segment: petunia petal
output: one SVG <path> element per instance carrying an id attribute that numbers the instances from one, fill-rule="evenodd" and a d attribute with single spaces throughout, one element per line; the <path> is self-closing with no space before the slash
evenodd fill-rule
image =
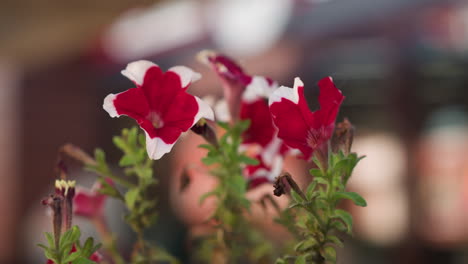
<path id="1" fill-rule="evenodd" d="M 294 81 L 294 88 L 292 89 L 288 87 L 284 86 L 282 86 L 277 89 L 273 92 L 269 98 L 269 103 L 270 107 L 274 102 L 280 102 L 284 99 L 283 98 L 288 100 L 294 103 L 294 104 L 298 104 L 299 102 L 299 90 L 298 92 L 299 87 L 303 87 L 304 85 L 300 78 L 296 77 Z"/>
<path id="2" fill-rule="evenodd" d="M 185 66 L 173 66 L 175 67 L 171 67 L 168 71 L 176 73 L 180 77 L 182 88 L 187 88 L 190 84 L 191 83 L 196 81 L 200 79 L 201 78 L 201 74 L 196 72 L 189 68 Z"/>
<path id="3" fill-rule="evenodd" d="M 258 144 L 264 148 L 272 139 L 276 132 L 276 129 L 273 124 L 269 108 L 267 104 L 263 98 L 260 98 L 255 101 L 248 103 L 243 102 L 241 106 L 240 117 L 243 120 L 250 120 L 251 122 L 249 127 L 242 135 L 244 144 Z"/>
<path id="4" fill-rule="evenodd" d="M 111 117 L 117 117 L 121 115 L 126 115 L 131 117 L 135 119 L 139 122 L 147 116 L 149 112 L 149 107 L 146 99 L 140 88 L 133 88 L 118 94 L 110 94 L 104 98 L 103 109 L 107 111 Z"/>
<path id="5" fill-rule="evenodd" d="M 342 94 L 340 90 L 336 88 L 331 77 L 327 77 L 320 80 L 318 84 L 320 91 L 318 100 L 320 104 L 320 113 L 323 124 L 329 125 L 334 124 L 339 110 L 339 108 L 345 97 Z"/>
<path id="6" fill-rule="evenodd" d="M 152 62 L 145 60 L 140 60 L 128 64 L 126 68 L 127 69 L 122 70 L 121 73 L 132 81 L 137 85 L 140 86 L 143 84 L 145 77 L 147 71 L 152 67 L 158 67 L 158 65 L 157 65 Z"/>
<path id="7" fill-rule="evenodd" d="M 145 133 L 146 135 L 146 144 L 147 152 L 150 158 L 156 160 L 160 159 L 163 155 L 171 151 L 172 147 L 174 146 L 175 142 L 171 144 L 167 143 L 164 142 L 161 138 L 157 137 L 152 138 L 147 134 L 149 133 Z"/>
<path id="8" fill-rule="evenodd" d="M 107 111 L 112 118 L 120 116 L 119 115 L 114 105 L 114 101 L 117 95 L 115 94 L 110 94 L 105 97 L 103 105 L 103 109 Z"/>
<path id="9" fill-rule="evenodd" d="M 214 113 L 213 109 L 205 102 L 201 99 L 199 97 L 195 96 L 196 101 L 199 109 L 197 115 L 195 116 L 193 125 L 198 122 L 201 118 L 203 118 L 214 121 L 215 120 Z"/>
<path id="10" fill-rule="evenodd" d="M 268 98 L 277 87 L 276 83 L 271 81 L 267 78 L 260 76 L 254 76 L 252 79 L 251 83 L 248 84 L 242 96 L 242 101 L 248 103 L 250 103 L 257 100 L 261 98 Z"/>
<path id="11" fill-rule="evenodd" d="M 297 77 L 293 89 L 284 86 L 279 88 L 273 92 L 269 99 L 270 109 L 274 123 L 278 129 L 278 137 L 282 139 L 290 147 L 299 149 L 303 154 L 303 158 L 308 159 L 313 151 L 307 144 L 307 139 L 309 132 L 309 126 L 307 122 L 309 112 L 304 112 L 304 107 L 307 111 L 307 104 L 305 101 L 303 93 L 303 82 Z"/>

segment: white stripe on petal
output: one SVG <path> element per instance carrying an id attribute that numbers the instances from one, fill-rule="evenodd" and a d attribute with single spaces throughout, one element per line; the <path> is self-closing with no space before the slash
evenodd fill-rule
<path id="1" fill-rule="evenodd" d="M 283 142 L 282 140 L 275 135 L 275 136 L 272 140 L 263 150 L 261 154 L 263 161 L 269 166 L 271 166 L 274 160 L 274 159 L 279 153 L 280 148 Z"/>
<path id="2" fill-rule="evenodd" d="M 191 82 L 195 82 L 201 78 L 201 74 L 197 72 L 196 72 L 189 68 L 185 66 L 174 66 L 167 70 L 175 73 L 180 76 L 182 87 L 184 88 L 188 86 Z"/>
<path id="3" fill-rule="evenodd" d="M 175 142 L 173 144 L 169 144 L 165 143 L 162 139 L 157 137 L 153 138 L 150 137 L 146 131 L 145 130 L 146 138 L 146 144 L 147 152 L 150 158 L 154 160 L 158 160 L 159 159 L 165 154 L 171 151 L 172 147 L 174 146 Z"/>
<path id="4" fill-rule="evenodd" d="M 134 82 L 138 85 L 142 85 L 144 80 L 144 78 L 148 69 L 155 66 L 160 67 L 152 62 L 145 60 L 140 60 L 128 64 L 126 68 L 127 69 L 122 70 L 122 74 Z"/>
<path id="5" fill-rule="evenodd" d="M 279 176 L 282 171 L 283 167 L 283 158 L 279 155 L 274 158 L 269 175 L 267 177 L 270 181 L 274 181 L 275 178 Z"/>
<path id="6" fill-rule="evenodd" d="M 214 109 L 217 122 L 218 121 L 225 122 L 229 122 L 231 119 L 230 113 L 228 107 L 226 100 L 222 99 L 221 99 L 214 105 Z"/>
<path id="7" fill-rule="evenodd" d="M 264 77 L 260 76 L 254 76 L 251 81 L 247 86 L 245 91 L 243 94 L 242 98 L 245 102 L 250 103 L 260 98 L 267 98 L 270 96 L 277 86 L 276 83 L 269 84 L 268 80 Z"/>
<path id="8" fill-rule="evenodd" d="M 299 100 L 298 88 L 304 86 L 303 82 L 301 81 L 299 77 L 296 77 L 294 81 L 294 88 L 292 89 L 288 87 L 284 86 L 282 86 L 274 91 L 272 95 L 269 98 L 269 105 L 270 105 L 276 102 L 279 102 L 284 98 L 296 104 L 298 104 Z"/>
<path id="9" fill-rule="evenodd" d="M 202 118 L 208 119 L 214 121 L 214 113 L 211 107 L 205 102 L 196 96 L 194 96 L 197 102 L 199 108 L 197 113 L 195 117 L 194 118 L 194 122 L 192 125 L 192 126 L 196 123 Z"/>
<path id="10" fill-rule="evenodd" d="M 107 111 L 112 118 L 120 116 L 119 115 L 114 105 L 114 101 L 117 95 L 115 94 L 110 94 L 105 97 L 103 105 L 103 109 Z"/>

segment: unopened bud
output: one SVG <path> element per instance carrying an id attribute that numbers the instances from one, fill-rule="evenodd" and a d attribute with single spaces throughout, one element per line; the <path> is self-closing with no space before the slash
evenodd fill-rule
<path id="1" fill-rule="evenodd" d="M 208 125 L 207 121 L 203 118 L 201 118 L 191 129 L 193 132 L 201 136 L 209 143 L 216 147 L 218 147 L 218 143 L 215 131 Z"/>
<path id="2" fill-rule="evenodd" d="M 59 195 L 51 195 L 51 196 L 41 201 L 43 205 L 47 205 L 51 208 L 53 215 L 53 228 L 55 243 L 56 249 L 58 249 L 59 244 L 60 240 L 62 225 L 62 214 L 63 196 Z"/>
<path id="3" fill-rule="evenodd" d="M 297 193 L 306 201 L 306 197 L 302 191 L 289 173 L 285 173 L 277 177 L 273 186 L 275 188 L 273 192 L 275 196 L 280 196 L 284 194 L 290 194 L 292 189 Z"/>

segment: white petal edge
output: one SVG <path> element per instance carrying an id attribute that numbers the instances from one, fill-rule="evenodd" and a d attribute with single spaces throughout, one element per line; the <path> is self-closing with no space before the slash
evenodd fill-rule
<path id="1" fill-rule="evenodd" d="M 197 113 L 195 117 L 194 118 L 194 124 L 193 122 L 192 126 L 194 125 L 202 118 L 208 119 L 213 121 L 215 120 L 214 115 L 214 113 L 212 109 L 208 104 L 198 97 L 196 96 L 194 96 L 197 102 L 199 108 Z"/>
<path id="2" fill-rule="evenodd" d="M 120 116 L 119 115 L 114 105 L 114 101 L 117 95 L 115 94 L 110 94 L 105 97 L 103 105 L 103 109 L 109 113 L 109 114 L 112 118 Z"/>
<path id="3" fill-rule="evenodd" d="M 148 155 L 151 159 L 155 160 L 159 160 L 164 154 L 169 153 L 172 149 L 175 143 L 175 141 L 173 144 L 169 144 L 165 143 L 162 139 L 157 137 L 153 138 L 150 137 L 146 131 L 145 130 L 146 138 L 146 147 Z"/>
<path id="4" fill-rule="evenodd" d="M 283 167 L 283 158 L 279 155 L 274 158 L 269 175 L 267 176 L 270 181 L 274 181 L 276 177 L 277 177 L 281 174 Z"/>
<path id="5" fill-rule="evenodd" d="M 121 73 L 132 81 L 138 85 L 142 85 L 144 80 L 144 78 L 148 69 L 152 67 L 160 67 L 152 62 L 145 60 L 140 60 L 138 61 L 132 62 L 127 65 L 126 69 L 122 70 Z"/>
<path id="6" fill-rule="evenodd" d="M 276 136 L 278 135 L 275 135 L 273 139 L 271 141 L 263 150 L 261 154 L 263 160 L 267 165 L 271 166 L 274 160 L 274 159 L 278 154 L 283 141 Z"/>
<path id="7" fill-rule="evenodd" d="M 254 76 L 251 81 L 247 86 L 242 96 L 243 101 L 250 103 L 260 98 L 268 98 L 276 88 L 277 86 L 276 82 L 274 82 L 270 85 L 268 81 L 265 77 L 259 76 Z"/>
<path id="8" fill-rule="evenodd" d="M 214 105 L 214 109 L 215 115 L 217 121 L 225 122 L 229 122 L 231 119 L 230 113 L 228 108 L 227 101 L 223 99 L 221 99 Z"/>
<path id="9" fill-rule="evenodd" d="M 181 80 L 181 84 L 183 88 L 187 87 L 191 82 L 195 82 L 201 78 L 201 74 L 192 70 L 191 68 L 184 66 L 174 66 L 167 70 L 175 73 L 179 76 Z"/>
<path id="10" fill-rule="evenodd" d="M 264 177 L 271 181 L 274 181 L 276 177 L 277 177 L 281 174 L 283 167 L 283 160 L 280 155 L 276 156 L 273 162 L 270 170 L 263 168 L 258 169 L 252 176 L 252 179 Z"/>
<path id="11" fill-rule="evenodd" d="M 284 98 L 296 104 L 298 104 L 299 98 L 298 89 L 299 87 L 303 87 L 304 85 L 300 78 L 296 77 L 294 80 L 294 88 L 292 89 L 288 87 L 284 86 L 282 86 L 275 90 L 269 98 L 269 103 L 270 107 L 274 102 L 279 102 Z"/>

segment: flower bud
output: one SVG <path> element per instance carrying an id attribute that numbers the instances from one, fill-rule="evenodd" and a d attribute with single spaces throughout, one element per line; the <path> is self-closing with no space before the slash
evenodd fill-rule
<path id="1" fill-rule="evenodd" d="M 342 122 L 338 123 L 337 123 L 331 143 L 332 151 L 335 153 L 341 150 L 346 156 L 350 153 L 354 135 L 354 128 L 350 122 L 346 117 Z"/>

